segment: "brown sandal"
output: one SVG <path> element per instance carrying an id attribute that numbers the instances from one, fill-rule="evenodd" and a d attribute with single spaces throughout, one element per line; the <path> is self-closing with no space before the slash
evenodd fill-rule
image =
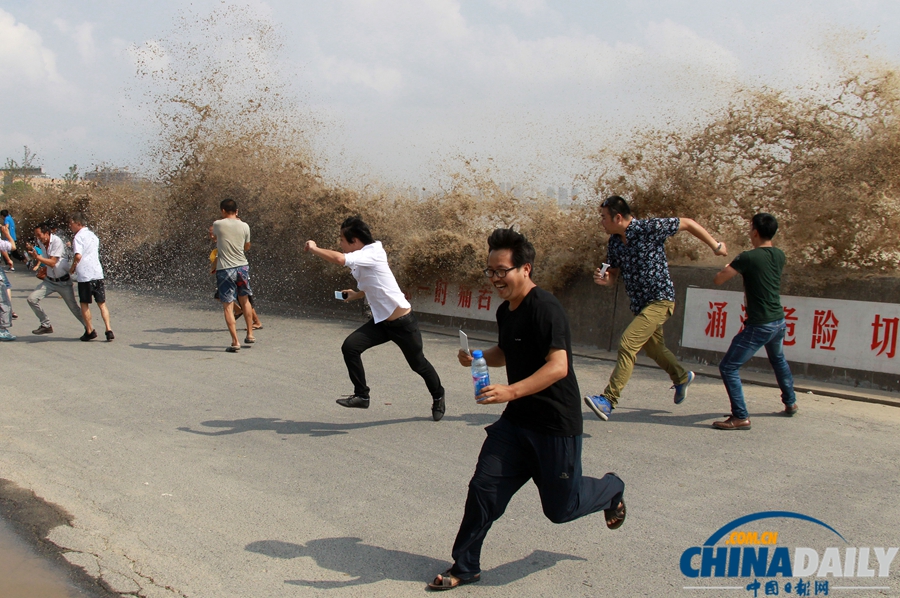
<path id="1" fill-rule="evenodd" d="M 620 499 L 619 506 L 614 509 L 612 508 L 604 510 L 607 527 L 612 530 L 618 529 L 624 522 L 627 513 L 624 501 Z"/>
<path id="2" fill-rule="evenodd" d="M 480 581 L 480 574 L 476 574 L 471 577 L 465 578 L 461 578 L 453 574 L 451 568 L 436 577 L 433 582 L 429 583 L 427 587 L 432 590 L 437 591 L 454 589 L 459 586 L 477 582 Z"/>

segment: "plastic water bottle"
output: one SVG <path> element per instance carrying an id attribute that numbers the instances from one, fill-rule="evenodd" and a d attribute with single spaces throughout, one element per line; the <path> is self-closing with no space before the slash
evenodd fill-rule
<path id="1" fill-rule="evenodd" d="M 489 370 L 485 359 L 481 350 L 476 350 L 472 352 L 473 361 L 471 367 L 475 393 L 476 397 L 481 394 L 483 388 L 490 385 L 490 379 Z"/>

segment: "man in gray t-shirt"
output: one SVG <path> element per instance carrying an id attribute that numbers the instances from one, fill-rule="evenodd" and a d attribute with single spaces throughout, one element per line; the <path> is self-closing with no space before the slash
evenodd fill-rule
<path id="1" fill-rule="evenodd" d="M 245 245 L 250 245 L 250 230 L 248 224 L 236 218 L 236 212 L 233 218 L 226 217 L 215 222 L 213 226 L 217 242 L 218 257 L 216 269 L 219 270 L 249 265 L 244 252 Z"/>
<path id="2" fill-rule="evenodd" d="M 248 299 L 252 292 L 250 284 L 248 263 L 244 252 L 250 248 L 250 230 L 248 225 L 237 218 L 237 203 L 232 199 L 225 199 L 220 204 L 222 218 L 213 223 L 213 233 L 217 240 L 217 256 L 216 273 L 219 298 L 223 305 L 225 319 L 230 333 L 232 342 L 226 351 L 237 352 L 241 347 L 236 331 L 234 312 L 234 301 L 238 301 L 242 309 L 247 326 L 247 335 L 244 342 L 248 344 L 254 343 L 251 310 Z"/>

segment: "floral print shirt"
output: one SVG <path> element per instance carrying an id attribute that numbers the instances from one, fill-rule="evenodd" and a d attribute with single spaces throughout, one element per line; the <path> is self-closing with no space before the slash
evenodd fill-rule
<path id="1" fill-rule="evenodd" d="M 651 302 L 662 300 L 675 301 L 674 286 L 669 274 L 667 259 L 664 246 L 666 239 L 676 234 L 679 230 L 680 220 L 676 218 L 652 218 L 650 219 L 632 219 L 625 232 L 626 244 L 619 235 L 612 235 L 609 240 L 607 262 L 614 268 L 619 268 L 630 300 L 631 311 L 636 315 Z"/>

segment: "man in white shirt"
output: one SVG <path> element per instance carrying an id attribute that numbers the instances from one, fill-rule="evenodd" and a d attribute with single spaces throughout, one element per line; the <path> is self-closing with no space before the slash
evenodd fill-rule
<path id="1" fill-rule="evenodd" d="M 81 337 L 80 341 L 90 341 L 97 338 L 97 331 L 93 328 L 90 307 L 92 300 L 96 299 L 106 330 L 105 335 L 108 343 L 115 339 L 114 335 L 111 329 L 109 312 L 106 304 L 104 274 L 99 257 L 99 238 L 84 224 L 85 220 L 83 213 L 77 212 L 70 215 L 68 226 L 74 236 L 72 243 L 74 255 L 69 272 L 76 276 L 81 312 L 86 329 L 85 334 Z"/>
<path id="2" fill-rule="evenodd" d="M 445 393 L 436 370 L 424 356 L 422 339 L 416 319 L 387 262 L 386 254 L 380 242 L 374 240 L 369 228 L 360 218 L 352 217 L 345 220 L 340 231 L 340 252 L 319 248 L 313 240 L 307 240 L 304 249 L 329 262 L 349 267 L 359 290 L 347 289 L 343 291 L 346 301 L 367 298 L 373 317 L 344 340 L 342 351 L 349 375 L 354 387 L 354 394 L 336 401 L 340 405 L 351 408 L 368 408 L 370 400 L 361 354 L 368 349 L 391 341 L 398 345 L 412 370 L 422 377 L 432 397 L 432 415 L 434 421 L 439 421 L 445 413 Z"/>
<path id="3" fill-rule="evenodd" d="M 38 335 L 53 333 L 49 317 L 42 308 L 40 303 L 43 298 L 55 292 L 61 296 L 72 313 L 83 326 L 84 321 L 74 295 L 74 291 L 69 271 L 71 261 L 64 244 L 58 236 L 51 233 L 51 227 L 46 223 L 42 223 L 35 228 L 35 237 L 42 252 L 38 254 L 34 247 L 26 244 L 26 249 L 38 263 L 46 268 L 46 276 L 26 300 L 40 321 L 40 326 L 31 333 Z"/>

